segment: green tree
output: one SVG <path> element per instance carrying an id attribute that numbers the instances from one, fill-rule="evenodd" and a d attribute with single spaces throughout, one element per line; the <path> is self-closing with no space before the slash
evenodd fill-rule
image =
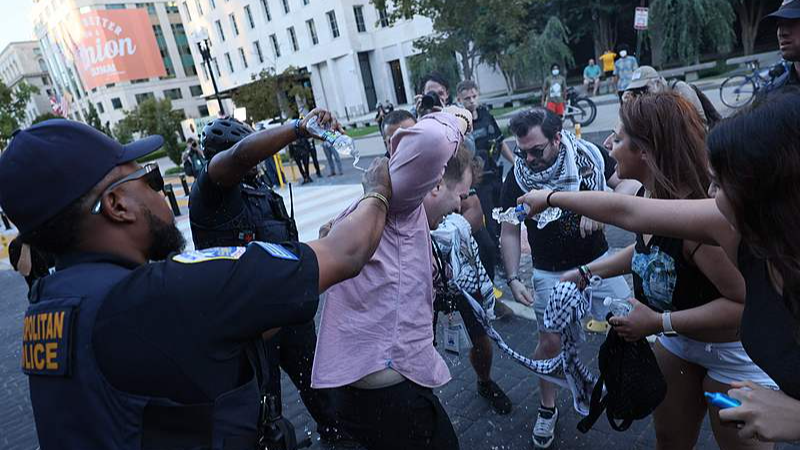
<path id="1" fill-rule="evenodd" d="M 761 21 L 766 12 L 776 9 L 780 4 L 780 0 L 730 0 L 734 9 L 735 9 L 739 20 L 741 31 L 741 39 L 745 55 L 749 55 L 753 53 L 756 39 Z"/>
<path id="2" fill-rule="evenodd" d="M 617 31 L 621 22 L 632 24 L 634 7 L 641 5 L 639 0 L 584 0 L 580 1 L 568 0 L 557 0 L 552 6 L 557 6 L 561 19 L 570 31 L 570 41 L 574 43 L 587 35 L 592 35 L 594 46 L 594 53 L 597 57 L 609 49 L 614 49 L 617 44 Z"/>
<path id="3" fill-rule="evenodd" d="M 31 125 L 39 123 L 47 120 L 54 119 L 63 119 L 63 117 L 55 114 L 51 112 L 46 112 L 44 113 L 39 115 L 33 120 Z"/>
<path id="4" fill-rule="evenodd" d="M 715 49 L 722 52 L 729 51 L 735 39 L 733 28 L 735 13 L 729 0 L 652 0 L 650 7 L 650 19 L 652 28 L 650 32 L 651 48 L 653 52 L 653 65 L 659 65 L 666 61 L 675 61 L 687 64 L 698 63 L 703 43 L 708 43 Z"/>
<path id="5" fill-rule="evenodd" d="M 164 138 L 164 149 L 171 160 L 176 164 L 180 164 L 182 149 L 179 145 L 178 138 L 178 131 L 181 127 L 181 121 L 185 118 L 182 110 L 173 110 L 171 100 L 167 99 L 158 100 L 154 99 L 147 99 L 139 104 L 135 109 L 127 113 L 126 117 L 114 127 L 114 136 L 122 143 L 132 142 L 135 132 L 142 136 L 159 135 Z"/>
<path id="6" fill-rule="evenodd" d="M 103 125 L 102 121 L 99 116 L 98 112 L 94 106 L 90 101 L 89 104 L 89 110 L 86 115 L 85 122 L 89 125 L 98 130 L 110 136 L 112 133 L 107 127 Z"/>
<path id="7" fill-rule="evenodd" d="M 292 66 L 280 74 L 276 74 L 273 69 L 262 70 L 254 81 L 238 88 L 232 97 L 237 107 L 245 107 L 249 119 L 255 122 L 279 116 L 282 112 L 291 118 L 298 113 L 298 102 L 304 106 L 311 104 L 313 93 L 310 87 L 306 86 L 302 81 L 305 75 L 300 69 Z"/>
<path id="8" fill-rule="evenodd" d="M 32 95 L 39 92 L 38 88 L 29 85 L 25 83 L 21 83 L 16 87 L 11 89 L 0 80 L 0 148 L 5 148 L 11 136 L 15 130 L 19 128 L 21 122 L 25 116 L 25 108 Z"/>
<path id="9" fill-rule="evenodd" d="M 415 89 L 422 89 L 421 83 L 423 78 L 428 74 L 432 72 L 438 72 L 447 80 L 451 87 L 452 92 L 460 80 L 459 67 L 454 52 L 447 51 L 444 47 L 433 46 L 419 54 L 410 57 L 407 61 L 411 82 Z"/>

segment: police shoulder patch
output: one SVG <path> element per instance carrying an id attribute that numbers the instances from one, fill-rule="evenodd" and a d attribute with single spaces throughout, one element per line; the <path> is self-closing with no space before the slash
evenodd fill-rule
<path id="1" fill-rule="evenodd" d="M 277 258 L 282 259 L 297 261 L 300 259 L 293 253 L 280 244 L 277 244 L 259 241 L 252 242 L 250 245 L 256 244 L 272 256 Z"/>
<path id="2" fill-rule="evenodd" d="M 245 247 L 216 247 L 202 250 L 197 250 L 186 252 L 173 256 L 172 260 L 179 263 L 187 264 L 191 264 L 217 260 L 237 260 L 245 253 L 246 249 Z"/>

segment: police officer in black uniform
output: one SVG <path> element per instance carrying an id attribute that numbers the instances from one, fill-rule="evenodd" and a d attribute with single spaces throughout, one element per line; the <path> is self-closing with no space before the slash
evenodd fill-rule
<path id="1" fill-rule="evenodd" d="M 190 219 L 194 244 L 197 249 L 246 245 L 253 240 L 275 243 L 297 241 L 298 237 L 295 221 L 288 215 L 282 197 L 272 189 L 261 175 L 259 169 L 265 159 L 269 159 L 279 150 L 297 140 L 297 136 L 283 131 L 279 128 L 260 132 L 256 136 L 249 126 L 233 118 L 220 118 L 208 123 L 201 132 L 200 145 L 208 163 L 193 186 L 189 200 Z M 263 352 L 266 365 L 262 382 L 265 392 L 279 409 L 281 403 L 280 366 L 287 373 L 298 390 L 305 405 L 318 425 L 318 430 L 323 440 L 334 441 L 338 438 L 333 419 L 327 414 L 327 391 L 311 389 L 311 372 L 316 344 L 315 326 L 312 319 L 303 324 L 284 327 L 273 337 L 268 340 L 266 348 L 258 348 L 256 352 Z M 318 109 L 309 113 L 309 117 L 321 114 L 323 110 Z M 253 166 L 249 167 L 243 161 L 249 161 Z"/>
<path id="2" fill-rule="evenodd" d="M 391 189 L 386 159 L 374 163 L 364 179 L 365 195 L 350 219 L 334 226 L 327 238 L 309 243 L 272 244 L 254 241 L 246 247 L 225 247 L 177 254 L 184 242 L 161 192 L 164 183 L 156 164 L 138 165 L 135 160 L 160 148 L 164 139 L 152 136 L 124 146 L 85 124 L 57 118 L 15 133 L 0 159 L 0 205 L 20 230 L 23 242 L 56 255 L 58 269 L 35 284 L 24 320 L 21 363 L 28 380 L 40 447 L 44 449 L 258 449 L 261 406 L 253 359 L 246 350 L 249 342 L 278 327 L 307 323 L 316 313 L 319 292 L 358 273 L 377 248 L 385 221 Z M 305 131 L 303 122 L 276 132 L 283 140 Z"/>

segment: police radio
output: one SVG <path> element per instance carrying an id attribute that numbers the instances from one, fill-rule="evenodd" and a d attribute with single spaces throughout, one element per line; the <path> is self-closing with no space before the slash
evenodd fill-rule
<path id="1" fill-rule="evenodd" d="M 311 439 L 307 437 L 298 443 L 293 424 L 287 419 L 282 417 L 280 401 L 274 394 L 266 394 L 262 396 L 259 430 L 258 450 L 294 450 L 309 447 L 312 445 Z"/>

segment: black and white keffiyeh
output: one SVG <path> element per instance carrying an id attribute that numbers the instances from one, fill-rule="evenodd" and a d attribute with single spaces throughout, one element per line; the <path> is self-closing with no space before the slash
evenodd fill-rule
<path id="1" fill-rule="evenodd" d="M 448 286 L 458 291 L 466 298 L 477 319 L 488 335 L 503 352 L 542 378 L 571 389 L 575 410 L 584 416 L 588 414 L 591 394 L 596 378 L 578 357 L 578 349 L 585 339 L 580 323 L 589 309 L 591 294 L 591 286 L 582 292 L 573 282 L 561 282 L 554 287 L 545 312 L 544 327 L 560 332 L 563 350 L 554 358 L 543 360 L 533 360 L 511 349 L 490 323 L 494 318 L 494 307 L 495 299 L 493 286 L 478 256 L 478 248 L 468 223 L 462 216 L 454 214 L 447 217 L 437 230 L 431 232 L 432 238 L 453 269 Z M 482 306 L 472 295 L 480 289 L 484 301 Z"/>
<path id="2" fill-rule="evenodd" d="M 545 189 L 563 191 L 576 191 L 580 190 L 582 180 L 592 190 L 606 190 L 604 159 L 599 149 L 592 143 L 578 138 L 571 132 L 562 129 L 560 151 L 554 164 L 543 171 L 535 172 L 530 169 L 523 158 L 517 157 L 514 163 L 514 174 L 518 185 L 523 192 Z M 558 208 L 549 208 L 540 215 L 538 227 L 542 228 L 548 223 L 560 218 L 562 211 Z"/>

